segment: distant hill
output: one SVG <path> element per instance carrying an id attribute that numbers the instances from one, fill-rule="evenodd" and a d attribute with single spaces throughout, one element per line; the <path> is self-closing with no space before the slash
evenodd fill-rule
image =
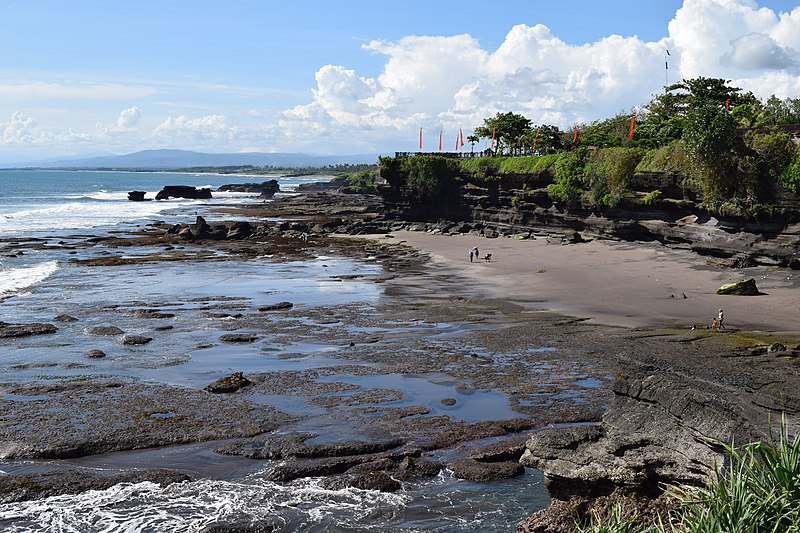
<path id="1" fill-rule="evenodd" d="M 240 153 L 205 153 L 181 150 L 160 149 L 158 150 L 146 150 L 124 155 L 103 156 L 80 159 L 66 159 L 27 163 L 23 166 L 42 168 L 93 168 L 134 169 L 174 169 L 192 167 L 217 167 L 251 165 L 260 167 L 269 166 L 284 168 L 305 167 L 318 167 L 341 164 L 376 163 L 380 154 L 334 155 L 321 155 L 298 153 L 260 153 L 256 152 Z"/>

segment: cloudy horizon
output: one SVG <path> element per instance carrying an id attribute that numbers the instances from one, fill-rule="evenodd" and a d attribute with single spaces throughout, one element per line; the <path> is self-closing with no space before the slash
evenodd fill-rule
<path id="1" fill-rule="evenodd" d="M 781 98 L 800 96 L 800 9 L 791 2 L 744 0 L 683 0 L 669 17 L 649 21 L 645 37 L 610 32 L 584 42 L 578 29 L 574 35 L 537 21 L 537 15 L 525 12 L 518 23 L 508 24 L 514 14 L 490 24 L 481 36 L 449 26 L 440 34 L 394 34 L 389 19 L 385 38 L 327 35 L 321 25 L 311 38 L 300 29 L 278 37 L 263 51 L 257 35 L 238 43 L 228 33 L 210 34 L 191 46 L 171 41 L 169 25 L 139 29 L 145 39 L 151 30 L 161 51 L 122 57 L 121 47 L 113 58 L 97 55 L 103 39 L 113 39 L 114 28 L 103 28 L 97 42 L 85 41 L 85 62 L 73 55 L 58 60 L 58 51 L 40 51 L 0 65 L 0 162 L 105 153 L 128 153 L 143 149 L 170 148 L 212 152 L 309 152 L 325 154 L 373 153 L 415 149 L 420 126 L 426 131 L 426 149 L 434 149 L 441 129 L 449 139 L 462 127 L 465 135 L 494 113 L 510 111 L 523 114 L 537 124 L 552 124 L 562 127 L 607 118 L 649 102 L 666 84 L 700 76 L 724 78 L 763 99 L 773 94 Z M 237 54 L 261 71 L 235 76 L 228 62 Z M 5 15 L 22 19 L 33 15 L 14 3 L 1 6 Z M 36 28 L 30 25 L 28 38 L 35 46 Z M 185 34 L 173 30 L 175 40 Z"/>

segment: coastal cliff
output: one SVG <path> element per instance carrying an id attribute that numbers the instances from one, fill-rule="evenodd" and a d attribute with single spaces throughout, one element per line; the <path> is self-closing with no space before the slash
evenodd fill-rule
<path id="1" fill-rule="evenodd" d="M 548 170 L 527 174 L 507 174 L 486 179 L 464 172 L 445 178 L 446 186 L 431 196 L 421 197 L 412 191 L 407 176 L 395 169 L 381 172 L 387 183 L 380 188 L 389 216 L 407 221 L 434 223 L 442 221 L 464 224 L 488 237 L 500 235 L 527 237 L 533 233 L 562 232 L 575 240 L 607 239 L 630 241 L 657 241 L 667 246 L 692 250 L 701 254 L 718 258 L 730 266 L 762 265 L 800 268 L 800 197 L 773 180 L 764 188 L 762 201 L 765 209 L 748 216 L 711 214 L 700 201 L 701 193 L 686 175 L 674 171 L 636 172 L 628 179 L 628 192 L 612 205 L 592 205 L 584 201 L 566 202 L 553 199 L 546 187 L 554 183 L 554 175 Z"/>

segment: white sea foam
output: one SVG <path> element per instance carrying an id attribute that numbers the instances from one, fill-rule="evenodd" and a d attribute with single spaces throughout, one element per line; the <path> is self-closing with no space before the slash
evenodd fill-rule
<path id="1" fill-rule="evenodd" d="M 65 495 L 27 502 L 0 505 L 0 528 L 5 532 L 66 531 L 102 531 L 106 533 L 151 531 L 168 532 L 198 531 L 212 523 L 240 523 L 268 521 L 277 525 L 291 525 L 293 530 L 305 529 L 336 517 L 339 526 L 366 525 L 381 531 L 381 520 L 376 511 L 388 519 L 409 501 L 409 496 L 353 489 L 335 491 L 320 489 L 316 481 L 308 480 L 286 486 L 259 479 L 250 479 L 238 483 L 206 480 L 173 484 L 163 488 L 153 483 L 121 484 L 106 490 L 90 491 L 77 495 Z"/>
<path id="2" fill-rule="evenodd" d="M 0 266 L 0 298 L 16 293 L 36 283 L 43 281 L 53 274 L 58 269 L 58 265 L 56 261 L 48 261 L 31 266 L 16 268 L 9 268 Z"/>

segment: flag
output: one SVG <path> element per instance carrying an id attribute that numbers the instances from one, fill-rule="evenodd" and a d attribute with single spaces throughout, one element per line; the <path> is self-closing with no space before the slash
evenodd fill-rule
<path id="1" fill-rule="evenodd" d="M 635 121 L 636 115 L 632 115 L 628 135 L 628 139 L 632 139 L 634 133 Z"/>
<path id="2" fill-rule="evenodd" d="M 459 138 L 457 135 L 455 143 L 455 151 L 459 151 L 460 146 L 459 145 Z"/>
<path id="3" fill-rule="evenodd" d="M 540 132 L 540 128 L 537 128 L 534 139 L 532 150 L 534 152 L 536 151 L 536 147 L 539 133 Z"/>
<path id="4" fill-rule="evenodd" d="M 491 142 L 491 149 L 494 149 L 495 147 L 495 141 L 496 131 L 496 127 L 493 127 Z"/>
<path id="5" fill-rule="evenodd" d="M 577 132 L 578 134 L 577 126 L 574 126 L 573 133 L 573 138 L 572 142 L 575 143 L 577 139 Z"/>
<path id="6" fill-rule="evenodd" d="M 671 55 L 668 49 L 665 49 L 666 54 L 667 56 L 671 56 Z"/>
<path id="7" fill-rule="evenodd" d="M 443 132 L 444 131 L 440 130 L 439 148 L 439 151 L 443 150 L 442 149 L 442 140 Z"/>
<path id="8" fill-rule="evenodd" d="M 464 146 L 463 132 L 460 126 L 459 131 L 459 136 L 460 146 Z"/>
<path id="9" fill-rule="evenodd" d="M 419 149 L 421 150 L 423 146 L 423 130 L 421 126 L 419 133 Z"/>
<path id="10" fill-rule="evenodd" d="M 726 99 L 725 104 L 725 108 L 726 112 L 729 112 L 730 99 Z"/>

